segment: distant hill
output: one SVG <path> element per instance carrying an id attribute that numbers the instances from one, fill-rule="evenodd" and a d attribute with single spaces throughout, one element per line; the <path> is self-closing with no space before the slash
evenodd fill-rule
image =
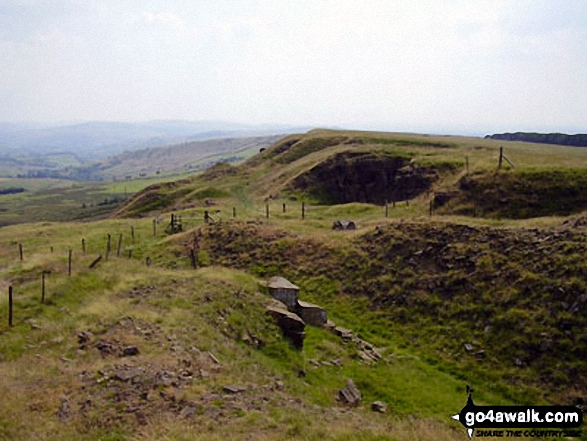
<path id="1" fill-rule="evenodd" d="M 282 139 L 283 135 L 273 136 L 212 139 L 201 141 L 184 142 L 179 144 L 133 151 L 110 157 L 85 167 L 72 168 L 71 177 L 80 180 L 89 180 L 119 178 L 133 178 L 151 176 L 156 174 L 187 170 L 200 170 L 220 162 L 232 163 L 241 161 L 259 152 L 260 149 L 268 147 Z"/>
<path id="2" fill-rule="evenodd" d="M 300 128 L 267 125 L 256 126 L 227 122 L 177 121 L 162 120 L 136 123 L 118 122 L 86 122 L 77 124 L 48 126 L 31 123 L 0 123 L 0 152 L 13 154 L 17 153 L 36 156 L 52 155 L 56 153 L 73 153 L 84 162 L 95 160 L 133 150 L 204 139 L 272 135 L 280 133 L 292 133 L 300 130 Z"/>
<path id="3" fill-rule="evenodd" d="M 517 132 L 515 133 L 508 133 L 488 135 L 484 138 L 509 141 L 522 141 L 526 142 L 550 144 L 583 147 L 587 147 L 587 134 L 581 134 L 571 135 L 559 133 L 551 133 L 547 134 L 523 132 Z"/>

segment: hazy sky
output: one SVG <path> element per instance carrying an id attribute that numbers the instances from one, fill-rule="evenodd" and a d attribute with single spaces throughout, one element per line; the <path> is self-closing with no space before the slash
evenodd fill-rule
<path id="1" fill-rule="evenodd" d="M 0 121 L 122 120 L 129 121 L 159 119 L 222 120 L 249 123 L 279 123 L 444 133 L 484 133 L 521 130 L 587 132 L 587 1 L 581 0 L 215 0 L 0 0 Z"/>

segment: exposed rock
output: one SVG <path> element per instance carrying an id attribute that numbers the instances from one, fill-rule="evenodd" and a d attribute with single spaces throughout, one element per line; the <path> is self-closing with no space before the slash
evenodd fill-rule
<path id="1" fill-rule="evenodd" d="M 267 285 L 270 295 L 275 299 L 286 305 L 287 309 L 291 312 L 295 312 L 296 310 L 299 294 L 299 287 L 282 277 L 272 277 L 269 281 Z"/>
<path id="2" fill-rule="evenodd" d="M 320 327 L 324 326 L 327 322 L 327 315 L 326 310 L 316 305 L 298 300 L 296 310 L 297 315 L 307 324 L 310 325 Z"/>
<path id="3" fill-rule="evenodd" d="M 284 335 L 291 340 L 295 347 L 299 349 L 303 348 L 303 341 L 305 337 L 304 328 L 305 330 L 305 323 L 299 316 L 283 308 L 278 307 L 274 305 L 267 306 L 267 311 L 281 328 Z"/>
<path id="4" fill-rule="evenodd" d="M 139 354 L 140 353 L 139 349 L 135 346 L 128 346 L 124 348 L 123 347 L 122 356 L 126 357 L 129 356 L 135 356 Z"/>
<path id="5" fill-rule="evenodd" d="M 347 220 L 338 220 L 333 222 L 332 229 L 335 230 L 354 230 L 356 229 L 356 225 L 353 221 Z"/>
<path id="6" fill-rule="evenodd" d="M 339 398 L 342 403 L 350 406 L 355 407 L 359 405 L 361 400 L 361 393 L 355 384 L 353 380 L 349 379 L 346 384 L 344 388 L 339 391 Z"/>
<path id="7" fill-rule="evenodd" d="M 226 393 L 230 394 L 234 394 L 243 393 L 247 391 L 247 388 L 243 386 L 235 385 L 228 385 L 223 387 L 223 391 Z"/>
<path id="8" fill-rule="evenodd" d="M 376 412 L 381 413 L 387 413 L 388 406 L 387 405 L 387 404 L 381 401 L 376 401 L 371 404 L 371 409 Z"/>

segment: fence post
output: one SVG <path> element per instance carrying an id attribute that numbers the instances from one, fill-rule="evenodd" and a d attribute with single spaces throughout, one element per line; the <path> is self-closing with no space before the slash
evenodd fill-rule
<path id="1" fill-rule="evenodd" d="M 132 257 L 132 249 L 129 249 L 128 252 L 128 258 L 131 259 Z"/>
<path id="2" fill-rule="evenodd" d="M 465 157 L 466 167 L 466 174 L 469 174 L 469 156 L 467 156 Z"/>
<path id="3" fill-rule="evenodd" d="M 151 266 L 151 259 L 150 257 L 146 257 L 146 266 L 149 267 Z"/>
<path id="4" fill-rule="evenodd" d="M 41 303 L 44 304 L 45 302 L 46 287 L 45 282 L 45 276 L 51 273 L 47 270 L 42 270 L 42 290 Z"/>
<path id="5" fill-rule="evenodd" d="M 13 288 L 11 284 L 8 289 L 9 289 L 8 294 L 9 317 L 9 326 L 12 327 L 13 325 Z"/>
<path id="6" fill-rule="evenodd" d="M 135 239 L 135 230 L 134 226 L 131 226 L 131 234 L 132 242 L 134 245 Z"/>
<path id="7" fill-rule="evenodd" d="M 70 247 L 68 254 L 68 276 L 71 276 L 72 262 L 72 251 Z"/>
<path id="8" fill-rule="evenodd" d="M 282 212 L 285 213 L 286 213 L 286 203 L 283 203 L 282 208 Z"/>
<path id="9" fill-rule="evenodd" d="M 232 212 L 233 210 L 233 218 L 236 218 L 236 207 L 233 207 Z"/>
<path id="10" fill-rule="evenodd" d="M 105 260 L 108 260 L 110 249 L 111 251 L 111 236 L 109 233 L 107 236 L 107 247 L 105 256 Z"/>
<path id="11" fill-rule="evenodd" d="M 23 261 L 23 247 L 21 243 L 17 244 L 19 245 L 19 255 L 20 261 Z"/>
<path id="12" fill-rule="evenodd" d="M 302 219 L 305 219 L 305 202 L 302 202 Z"/>
<path id="13" fill-rule="evenodd" d="M 499 155 L 498 165 L 498 169 L 501 169 L 503 160 L 503 148 L 504 147 L 500 146 Z"/>
<path id="14" fill-rule="evenodd" d="M 85 240 L 86 239 L 82 238 L 82 250 L 85 255 L 86 252 L 86 247 Z"/>
<path id="15" fill-rule="evenodd" d="M 266 218 L 269 219 L 269 205 L 270 204 L 266 203 Z"/>
<path id="16" fill-rule="evenodd" d="M 120 234 L 119 237 L 117 249 L 117 257 L 121 256 L 120 255 L 122 242 L 123 236 L 123 234 Z"/>

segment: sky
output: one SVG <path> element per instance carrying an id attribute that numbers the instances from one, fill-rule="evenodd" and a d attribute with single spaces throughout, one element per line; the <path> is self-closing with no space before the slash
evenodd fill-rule
<path id="1" fill-rule="evenodd" d="M 587 132 L 587 2 L 583 0 L 269 0 L 0 0 L 0 121 L 141 121 L 165 119 L 201 121 L 229 121 L 250 124 L 281 124 L 454 134 L 481 134 L 510 131 L 546 131 Z"/>

